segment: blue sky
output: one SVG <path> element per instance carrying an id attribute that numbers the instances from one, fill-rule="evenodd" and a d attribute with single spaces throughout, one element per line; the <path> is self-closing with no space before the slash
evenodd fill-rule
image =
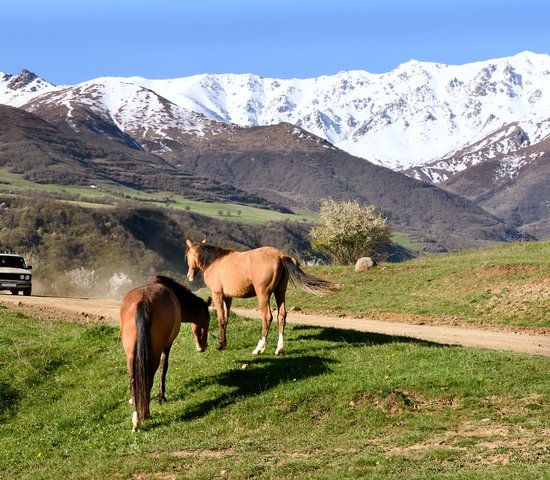
<path id="1" fill-rule="evenodd" d="M 372 73 L 383 73 L 410 59 L 451 64 L 460 64 L 514 55 L 526 50 L 550 55 L 550 2 L 545 0 L 276 0 L 19 0 L 4 2 L 0 14 L 0 72 L 17 73 L 25 67 L 54 84 L 73 84 L 103 76 L 141 76 L 153 79 L 175 78 L 203 73 L 254 73 L 265 77 L 306 78 L 334 74 L 343 70 L 366 70 Z"/>

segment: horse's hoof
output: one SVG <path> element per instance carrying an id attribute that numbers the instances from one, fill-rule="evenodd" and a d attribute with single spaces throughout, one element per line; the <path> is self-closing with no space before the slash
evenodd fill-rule
<path id="1" fill-rule="evenodd" d="M 217 349 L 220 350 L 225 350 L 226 348 L 226 344 L 220 343 L 219 342 Z"/>
<path id="2" fill-rule="evenodd" d="M 284 349 L 276 349 L 275 354 L 276 355 L 278 356 L 284 354 Z"/>
<path id="3" fill-rule="evenodd" d="M 158 404 L 162 404 L 166 403 L 166 397 L 162 396 L 163 397 L 159 396 L 158 395 L 157 400 Z"/>

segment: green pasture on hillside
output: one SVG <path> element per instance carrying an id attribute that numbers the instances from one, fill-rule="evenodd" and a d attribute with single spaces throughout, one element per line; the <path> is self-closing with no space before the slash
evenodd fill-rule
<path id="1" fill-rule="evenodd" d="M 275 339 L 271 337 L 266 354 L 257 358 L 250 355 L 258 340 L 259 321 L 232 316 L 228 331 L 229 347 L 224 352 L 216 351 L 216 328 L 211 329 L 210 348 L 201 355 L 195 350 L 188 325 L 184 325 L 172 351 L 167 380 L 167 404 L 152 406 L 152 418 L 139 433 L 132 433 L 127 372 L 117 326 L 89 325 L 35 319 L 0 308 L 0 477 L 24 479 L 288 479 L 541 479 L 550 477 L 548 430 L 550 415 L 550 358 L 446 346 L 423 341 L 336 329 L 291 325 L 287 328 L 285 356 L 274 357 Z"/>
<path id="2" fill-rule="evenodd" d="M 355 273 L 353 265 L 343 266 L 322 266 L 305 269 L 310 273 L 340 285 L 339 291 L 320 297 L 310 295 L 290 286 L 287 293 L 287 306 L 298 308 L 304 311 L 334 315 L 390 317 L 394 315 L 412 317 L 418 322 L 431 323 L 436 317 L 439 322 L 484 325 L 506 325 L 518 327 L 531 327 L 550 328 L 550 242 L 523 242 L 463 252 L 428 256 L 400 263 L 384 263 L 365 272 Z M 235 299 L 234 306 L 257 306 L 257 299 Z"/>
<path id="3" fill-rule="evenodd" d="M 231 203 L 194 201 L 177 194 L 169 192 L 148 192 L 136 190 L 109 182 L 95 184 L 91 186 L 78 186 L 47 184 L 39 184 L 25 180 L 20 175 L 11 173 L 4 169 L 0 169 L 0 191 L 6 192 L 13 191 L 20 193 L 37 193 L 42 192 L 52 195 L 56 198 L 88 208 L 103 208 L 121 204 L 130 203 L 136 206 L 140 205 L 189 211 L 224 220 L 236 221 L 249 224 L 257 224 L 272 221 L 281 221 L 286 220 L 316 222 L 319 218 L 317 214 L 300 209 L 293 214 L 286 214 L 269 210 Z"/>

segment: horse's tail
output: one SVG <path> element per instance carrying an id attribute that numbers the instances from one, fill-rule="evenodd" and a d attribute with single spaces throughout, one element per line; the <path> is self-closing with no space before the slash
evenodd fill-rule
<path id="1" fill-rule="evenodd" d="M 137 412 L 137 418 L 133 425 L 138 428 L 142 420 L 149 418 L 150 391 L 152 386 L 151 355 L 151 333 L 152 313 L 150 303 L 142 300 L 137 305 L 135 317 L 137 337 L 133 368 L 134 386 L 133 392 L 134 412 Z"/>
<path id="2" fill-rule="evenodd" d="M 337 290 L 338 286 L 329 281 L 307 274 L 300 268 L 298 260 L 288 256 L 284 256 L 282 259 L 283 266 L 288 274 L 290 279 L 294 286 L 298 287 L 305 291 L 316 295 L 320 295 Z"/>

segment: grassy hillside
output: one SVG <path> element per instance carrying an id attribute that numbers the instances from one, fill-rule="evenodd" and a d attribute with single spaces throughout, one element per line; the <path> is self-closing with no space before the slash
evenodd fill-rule
<path id="1" fill-rule="evenodd" d="M 210 241 L 241 249 L 254 248 L 264 244 L 271 244 L 293 255 L 301 256 L 310 248 L 307 235 L 310 225 L 303 222 L 279 221 L 251 225 L 209 217 L 182 209 L 153 208 L 134 203 L 112 208 L 84 208 L 78 204 L 49 200 L 46 196 L 0 195 L 0 248 L 7 247 L 25 256 L 33 268 L 34 293 L 72 295 L 117 294 L 112 292 L 113 282 L 125 287 L 141 283 L 156 273 L 163 273 L 182 279 L 186 272 L 184 258 L 186 237 L 199 240 L 207 236 Z"/>
<path id="2" fill-rule="evenodd" d="M 135 148 L 128 148 L 128 142 L 135 147 L 135 142 L 119 130 L 115 125 L 100 118 L 91 110 L 80 111 L 89 122 L 77 135 L 72 127 L 50 123 L 32 113 L 16 108 L 0 105 L 0 166 L 15 174 L 20 174 L 25 180 L 39 184 L 74 185 L 88 186 L 94 184 L 124 185 L 139 190 L 158 191 L 170 191 L 196 200 L 230 202 L 283 211 L 288 210 L 226 183 L 213 180 L 208 176 L 200 178 L 175 168 L 159 157 Z M 89 127 L 95 132 L 93 145 L 85 140 L 85 132 Z M 51 112 L 56 118 L 60 111 Z M 73 110 L 71 123 L 75 119 Z M 65 118 L 66 111 L 60 115 Z"/>
<path id="3" fill-rule="evenodd" d="M 269 354 L 256 358 L 250 353 L 257 340 L 257 322 L 237 317 L 231 318 L 231 349 L 221 352 L 210 347 L 204 354 L 196 353 L 187 324 L 173 347 L 167 381 L 167 404 L 152 406 L 152 418 L 139 433 L 132 433 L 125 360 L 116 327 L 41 321 L 1 309 L 2 337 L 0 344 L 0 472 L 8 478 L 29 479 L 178 478 L 279 479 L 523 479 L 548 478 L 548 420 L 550 413 L 549 358 L 444 346 L 422 341 L 333 329 L 289 325 L 286 338 L 287 352 L 282 358 Z"/>
<path id="4" fill-rule="evenodd" d="M 419 323 L 430 323 L 494 325 L 508 325 L 518 327 L 550 328 L 550 242 L 524 242 L 457 253 L 435 255 L 395 264 L 382 264 L 363 273 L 355 273 L 353 267 L 317 267 L 308 271 L 341 285 L 340 291 L 321 297 L 315 297 L 290 287 L 287 297 L 289 307 L 296 307 L 309 312 L 318 312 L 339 315 L 361 316 Z M 236 300 L 235 305 L 255 305 L 255 300 Z"/>
<path id="5" fill-rule="evenodd" d="M 314 222 L 319 220 L 318 214 L 304 210 L 298 210 L 294 213 L 283 213 L 276 211 L 228 202 L 209 202 L 193 200 L 172 192 L 165 191 L 151 192 L 135 189 L 106 181 L 93 182 L 92 186 L 37 183 L 24 179 L 22 175 L 9 172 L 6 168 L 0 168 L 0 192 L 10 192 L 14 194 L 46 194 L 52 199 L 62 200 L 68 203 L 92 208 L 109 207 L 111 208 L 122 205 L 163 208 L 193 212 L 210 217 L 250 224 L 260 224 L 272 221 L 282 221 L 286 220 Z"/>

